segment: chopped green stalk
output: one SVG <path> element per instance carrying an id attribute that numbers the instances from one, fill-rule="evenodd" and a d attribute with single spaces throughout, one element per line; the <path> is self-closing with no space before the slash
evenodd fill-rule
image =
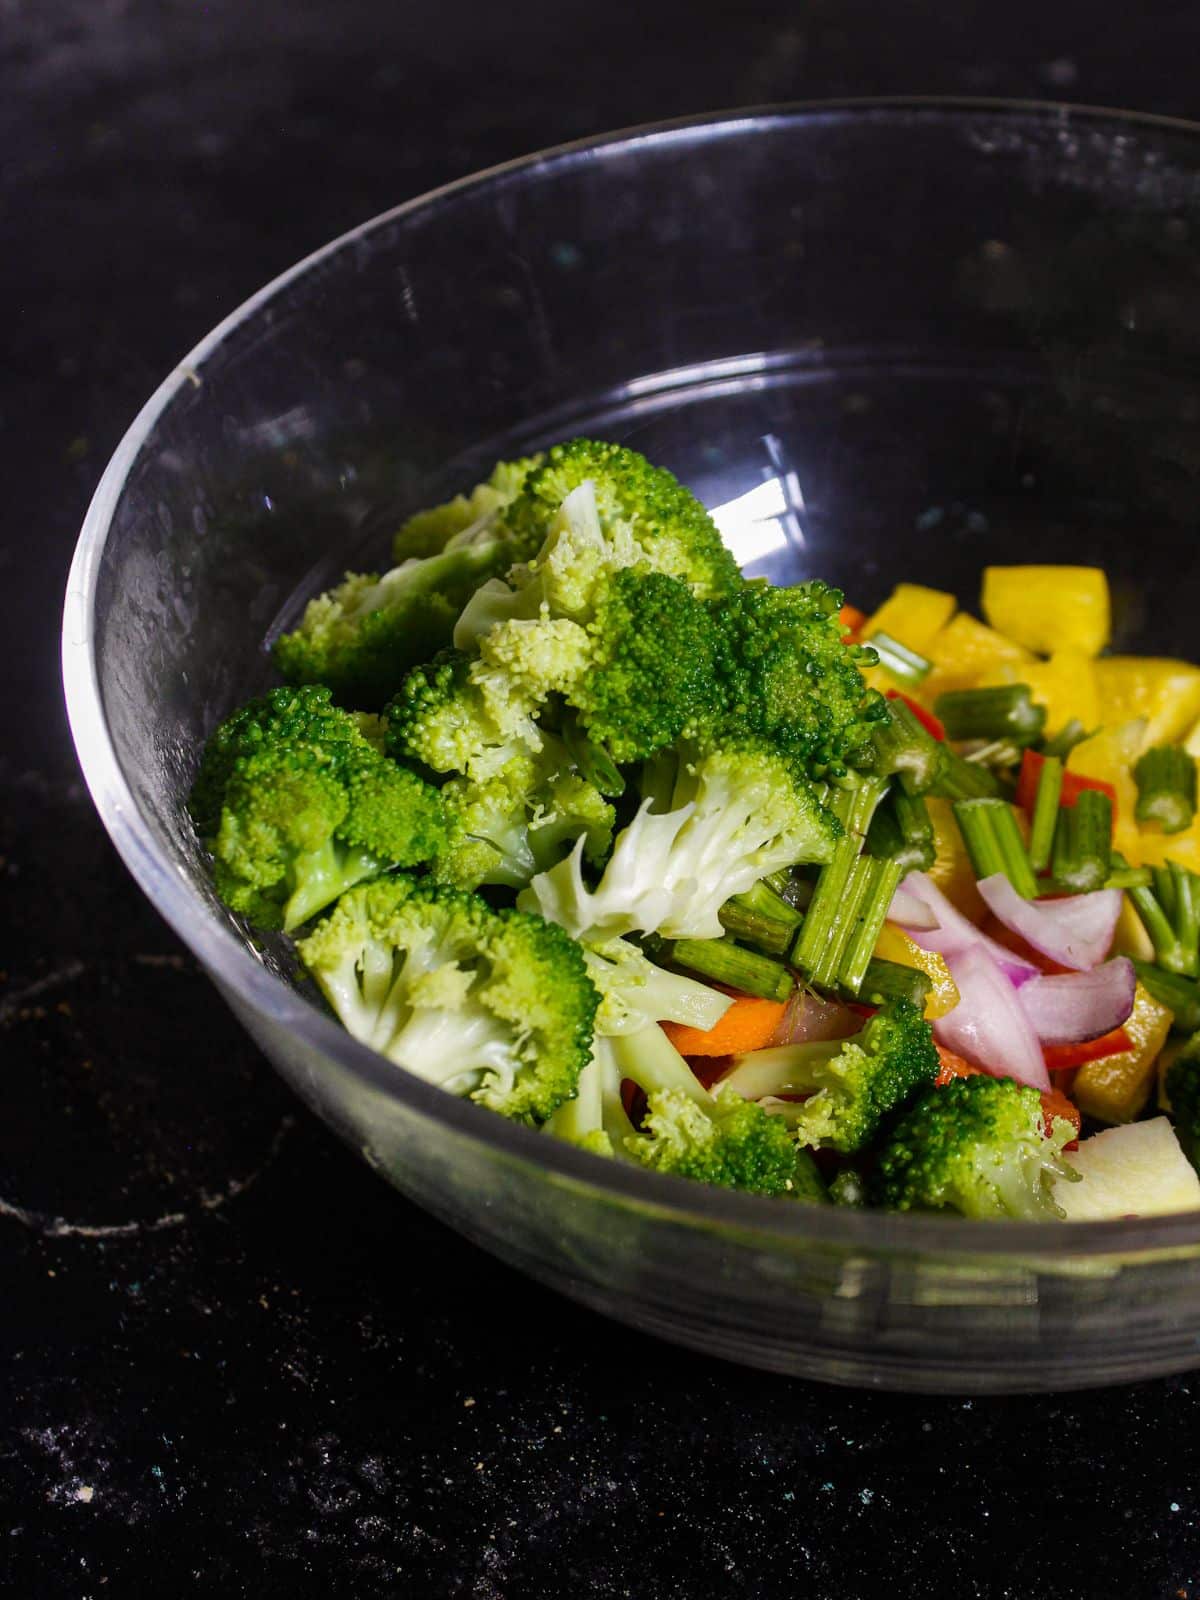
<path id="1" fill-rule="evenodd" d="M 1152 869 L 1152 886 L 1160 904 L 1169 920 L 1174 924 L 1177 911 L 1177 892 L 1175 879 L 1167 864 Z"/>
<path id="2" fill-rule="evenodd" d="M 930 734 L 903 699 L 888 701 L 889 718 L 874 729 L 873 737 L 876 753 L 875 772 L 882 777 L 898 775 L 905 790 L 911 794 L 926 794 L 936 782 L 942 767 L 944 746 Z"/>
<path id="3" fill-rule="evenodd" d="M 1041 771 L 1032 819 L 1028 854 L 1031 867 L 1036 874 L 1047 870 L 1051 860 L 1063 784 L 1064 766 L 1062 759 L 1057 757 L 1046 757 Z"/>
<path id="4" fill-rule="evenodd" d="M 889 795 L 874 816 L 867 838 L 867 847 L 871 855 L 879 859 L 889 859 L 899 863 L 905 873 L 912 870 L 927 871 L 936 860 L 936 847 L 933 826 L 923 797 L 910 795 L 900 788 Z"/>
<path id="5" fill-rule="evenodd" d="M 794 987 L 794 978 L 783 964 L 761 953 L 743 948 L 727 938 L 699 940 L 678 940 L 666 946 L 672 962 L 709 980 L 757 997 L 782 1001 L 788 999 Z"/>
<path id="6" fill-rule="evenodd" d="M 1181 942 L 1171 916 L 1164 907 L 1161 898 L 1151 887 L 1135 887 L 1128 890 L 1130 899 L 1153 945 L 1160 966 L 1175 974 L 1187 974 L 1189 965 L 1188 953 Z"/>
<path id="7" fill-rule="evenodd" d="M 1197 773 L 1195 760 L 1186 750 L 1173 746 L 1157 746 L 1145 752 L 1134 767 L 1134 776 L 1138 789 L 1135 817 L 1139 823 L 1158 822 L 1165 834 L 1177 833 L 1188 827 L 1195 816 L 1197 804 Z"/>
<path id="8" fill-rule="evenodd" d="M 1022 747 L 1007 739 L 988 742 L 983 744 L 974 742 L 964 758 L 969 764 L 982 766 L 996 774 L 1000 771 L 1016 766 L 1022 758 Z M 997 775 L 997 783 L 1002 782 Z"/>
<path id="9" fill-rule="evenodd" d="M 827 803 L 829 809 L 837 816 L 848 836 L 854 837 L 857 844 L 868 833 L 873 817 L 889 786 L 887 777 L 879 774 L 857 774 L 831 790 Z"/>
<path id="10" fill-rule="evenodd" d="M 1133 963 L 1139 981 L 1152 998 L 1172 1011 L 1175 1031 L 1192 1034 L 1200 1030 L 1200 986 L 1194 981 L 1156 965 L 1134 958 Z"/>
<path id="11" fill-rule="evenodd" d="M 830 935 L 809 974 L 812 984 L 830 990 L 836 985 L 842 962 L 862 909 L 872 889 L 871 867 L 875 865 L 869 857 L 860 856 L 855 860 L 847 879 L 845 889 Z"/>
<path id="12" fill-rule="evenodd" d="M 855 997 L 869 1005 L 883 1005 L 892 1000 L 900 999 L 907 1000 L 923 1012 L 932 984 L 927 974 L 918 969 L 878 958 L 872 958 L 868 963 L 865 975 Z"/>
<path id="13" fill-rule="evenodd" d="M 1044 742 L 1041 752 L 1047 757 L 1056 757 L 1065 760 L 1076 746 L 1090 736 L 1083 723 L 1077 718 L 1071 718 L 1056 735 Z"/>
<path id="14" fill-rule="evenodd" d="M 766 883 L 760 881 L 749 890 L 726 901 L 718 913 L 722 925 L 731 936 L 749 943 L 770 954 L 781 955 L 787 952 L 803 919 L 801 913 Z"/>
<path id="15" fill-rule="evenodd" d="M 1194 977 L 1200 975 L 1200 877 L 1175 862 L 1168 863 L 1175 890 L 1175 908 L 1172 914 L 1175 928 L 1186 956 L 1186 965 L 1181 969 L 1185 975 Z"/>
<path id="16" fill-rule="evenodd" d="M 854 996 L 859 993 L 893 898 L 906 870 L 898 861 L 877 861 L 865 856 L 858 865 L 866 871 L 866 886 L 857 914 L 856 923 L 847 939 L 837 973 L 838 986 Z"/>
<path id="17" fill-rule="evenodd" d="M 948 747 L 944 747 L 941 770 L 930 791 L 933 795 L 953 800 L 999 796 L 1001 783 L 989 767 L 977 761 L 969 761 Z"/>
<path id="18" fill-rule="evenodd" d="M 1038 887 L 1013 811 L 1007 803 L 998 799 L 982 798 L 955 802 L 953 807 L 956 820 L 977 877 L 981 880 L 999 874 L 1005 875 L 1023 898 L 1036 899 Z"/>
<path id="19" fill-rule="evenodd" d="M 1109 875 L 1111 859 L 1112 824 L 1112 806 L 1109 796 L 1096 790 L 1083 790 L 1074 806 L 1061 808 L 1058 817 L 1053 854 L 1053 877 L 1058 887 L 1075 893 L 1091 892 L 1103 887 Z"/>
<path id="20" fill-rule="evenodd" d="M 847 884 L 859 853 L 859 840 L 848 833 L 835 848 L 833 859 L 820 873 L 815 890 L 791 956 L 792 964 L 810 975 L 821 960 L 834 935 L 847 889 Z"/>
<path id="21" fill-rule="evenodd" d="M 878 653 L 880 665 L 899 681 L 912 686 L 920 684 L 928 675 L 932 668 L 931 662 L 886 633 L 880 632 L 872 635 L 868 642 Z"/>
<path id="22" fill-rule="evenodd" d="M 828 1197 L 835 1205 L 861 1208 L 868 1205 L 867 1187 L 861 1174 L 854 1167 L 845 1167 L 837 1173 L 829 1185 Z"/>
<path id="23" fill-rule="evenodd" d="M 1041 734 L 1046 720 L 1046 708 L 1033 704 L 1031 688 L 1023 683 L 998 687 L 953 691 L 940 695 L 933 710 L 943 724 L 948 738 L 955 740 L 983 739 L 1025 745 L 1033 743 Z"/>
<path id="24" fill-rule="evenodd" d="M 1130 867 L 1123 859 L 1114 853 L 1112 859 L 1112 869 L 1104 885 L 1105 889 L 1119 889 L 1126 890 L 1148 887 L 1153 883 L 1153 874 L 1150 868 L 1145 867 L 1137 868 Z"/>

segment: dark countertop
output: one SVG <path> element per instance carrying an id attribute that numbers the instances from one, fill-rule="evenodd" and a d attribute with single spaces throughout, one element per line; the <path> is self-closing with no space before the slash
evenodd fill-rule
<path id="1" fill-rule="evenodd" d="M 602 1597 L 955 1595 L 1143 1599 L 1200 1595 L 1197 1378 L 1059 1398 L 958 1401 L 848 1393 L 746 1372 L 627 1333 L 525 1282 L 429 1220 L 379 1182 L 287 1093 L 124 874 L 82 791 L 60 706 L 56 651 L 59 599 L 76 528 L 103 464 L 140 403 L 180 354 L 261 282 L 348 225 L 441 181 L 549 142 L 654 117 L 755 101 L 886 92 L 1039 95 L 1199 115 L 1200 12 L 1161 1 L 1105 19 L 1091 5 L 881 6 L 858 0 L 722 5 L 441 7 L 353 0 L 0 0 L 0 304 L 4 306 L 0 398 L 0 604 L 9 641 L 9 716 L 0 750 L 0 1285 L 0 1592 L 33 1597 L 124 1595 Z"/>

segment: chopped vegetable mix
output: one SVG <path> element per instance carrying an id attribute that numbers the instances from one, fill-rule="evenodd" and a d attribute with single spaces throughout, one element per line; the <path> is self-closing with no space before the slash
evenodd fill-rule
<path id="1" fill-rule="evenodd" d="M 1096 567 L 994 566 L 983 574 L 979 621 L 949 592 L 904 582 L 870 614 L 818 579 L 785 588 L 742 577 L 704 506 L 668 472 L 623 446 L 578 438 L 495 468 L 484 482 L 409 518 L 396 536 L 391 570 L 346 577 L 309 603 L 274 651 L 285 685 L 235 711 L 211 734 L 190 803 L 221 899 L 251 926 L 292 935 L 302 967 L 347 1030 L 399 1069 L 603 1159 L 800 1204 L 953 1212 L 976 1219 L 1098 1219 L 1200 1208 L 1200 666 L 1110 653 L 1109 584 Z"/>

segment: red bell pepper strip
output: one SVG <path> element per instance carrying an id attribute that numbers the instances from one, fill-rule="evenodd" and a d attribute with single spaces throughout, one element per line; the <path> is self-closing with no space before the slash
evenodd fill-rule
<path id="1" fill-rule="evenodd" d="M 946 734 L 944 726 L 939 719 L 907 695 L 891 688 L 887 693 L 887 698 L 903 701 L 912 713 L 931 736 L 939 742 L 945 742 Z"/>
<path id="2" fill-rule="evenodd" d="M 857 643 L 857 637 L 869 619 L 862 611 L 850 604 L 844 604 L 839 611 L 839 619 L 844 629 L 848 630 L 844 643 Z"/>
<path id="3" fill-rule="evenodd" d="M 1041 772 L 1046 760 L 1042 755 L 1028 749 L 1024 752 L 1016 794 L 1016 804 L 1032 816 L 1035 807 Z M 1117 817 L 1117 794 L 1113 786 L 1101 780 L 1066 771 L 1063 776 L 1063 784 L 1060 804 L 1065 807 L 1073 807 L 1082 792 L 1089 789 L 1107 794 L 1112 802 L 1114 822 Z"/>
<path id="4" fill-rule="evenodd" d="M 1120 1027 L 1107 1034 L 1092 1040 L 1062 1045 L 1044 1045 L 1043 1050 L 1047 1067 L 1052 1072 L 1063 1071 L 1076 1068 L 1088 1062 L 1133 1050 L 1133 1042 L 1124 1027 Z"/>

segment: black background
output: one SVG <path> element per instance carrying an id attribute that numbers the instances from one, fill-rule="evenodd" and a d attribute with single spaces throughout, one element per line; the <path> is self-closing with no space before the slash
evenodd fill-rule
<path id="1" fill-rule="evenodd" d="M 762 0 L 755 8 L 664 0 L 638 6 L 432 5 L 426 0 L 0 0 L 0 616 L 7 645 L 0 786 L 0 1589 L 16 1595 L 617 1597 L 788 1596 L 1200 1596 L 1197 1404 L 1187 1377 L 1091 1395 L 974 1402 L 849 1393 L 758 1375 L 672 1350 L 586 1314 L 516 1277 L 425 1218 L 376 1180 L 290 1097 L 135 890 L 104 838 L 79 781 L 59 702 L 56 627 L 73 538 L 103 464 L 142 401 L 185 349 L 262 282 L 339 231 L 434 184 L 548 143 L 661 116 L 788 98 L 912 92 L 1050 97 L 1200 116 L 1200 11 L 1187 3 L 1117 7 Z"/>

